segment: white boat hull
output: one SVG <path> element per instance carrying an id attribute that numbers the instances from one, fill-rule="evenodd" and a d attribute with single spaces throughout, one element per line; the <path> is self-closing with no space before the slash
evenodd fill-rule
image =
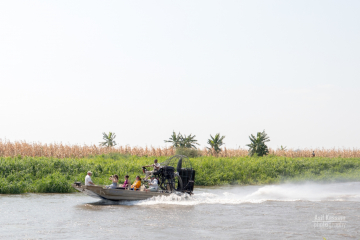
<path id="1" fill-rule="evenodd" d="M 130 201 L 135 200 L 142 200 L 158 196 L 168 196 L 172 193 L 162 191 L 154 192 L 146 190 L 140 191 L 142 190 L 132 191 L 134 190 L 122 189 L 108 189 L 101 186 L 78 186 L 75 184 L 71 185 L 79 191 L 92 197 L 109 200 L 117 201 L 126 200 Z"/>

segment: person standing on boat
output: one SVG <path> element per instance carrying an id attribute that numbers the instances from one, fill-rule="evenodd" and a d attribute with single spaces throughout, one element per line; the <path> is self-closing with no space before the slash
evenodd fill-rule
<path id="1" fill-rule="evenodd" d="M 87 186 L 91 185 L 95 185 L 92 181 L 91 179 L 92 173 L 91 171 L 88 171 L 86 176 L 85 179 L 85 185 Z"/>
<path id="2" fill-rule="evenodd" d="M 161 168 L 160 164 L 159 164 L 157 159 L 155 159 L 154 162 L 154 164 L 146 166 L 143 166 L 143 168 L 148 167 L 152 167 L 155 169 L 152 171 L 146 171 L 145 173 L 146 175 L 145 180 L 147 180 L 149 176 L 150 175 L 160 170 L 160 166 Z"/>
<path id="3" fill-rule="evenodd" d="M 150 191 L 154 191 L 154 192 L 158 191 L 158 181 L 153 174 L 151 177 L 151 182 L 149 184 L 149 189 Z"/>

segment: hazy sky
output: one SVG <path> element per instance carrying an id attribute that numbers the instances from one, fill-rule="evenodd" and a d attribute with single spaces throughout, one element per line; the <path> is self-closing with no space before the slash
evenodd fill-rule
<path id="1" fill-rule="evenodd" d="M 203 148 L 210 134 L 220 133 L 225 136 L 226 148 L 244 147 L 249 141 L 248 136 L 265 129 L 271 140 L 269 147 L 276 148 L 283 144 L 289 148 L 333 147 L 360 148 L 360 99 L 360 1 L 182 1 L 63 1 L 0 1 L 0 138 L 13 141 L 22 140 L 47 143 L 58 142 L 74 144 L 96 144 L 102 140 L 102 132 L 114 131 L 118 145 L 145 146 L 165 146 L 164 140 L 170 136 L 173 130 L 186 134 L 195 134 Z"/>

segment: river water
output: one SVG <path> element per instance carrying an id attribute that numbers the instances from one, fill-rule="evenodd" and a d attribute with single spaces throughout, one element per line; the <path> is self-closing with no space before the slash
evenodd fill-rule
<path id="1" fill-rule="evenodd" d="M 40 194 L 0 195 L 0 239 L 146 239 L 303 239 L 360 239 L 360 182 L 350 182 L 348 183 L 316 184 L 315 183 L 254 186 L 235 186 L 204 188 L 196 188 L 194 196 L 180 197 L 176 196 L 162 197 L 142 201 L 122 202 L 100 201 L 80 193 L 64 194 Z"/>

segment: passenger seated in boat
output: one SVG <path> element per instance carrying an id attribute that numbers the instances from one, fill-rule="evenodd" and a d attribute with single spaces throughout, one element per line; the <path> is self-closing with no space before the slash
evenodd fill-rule
<path id="1" fill-rule="evenodd" d="M 92 181 L 91 179 L 92 173 L 91 171 L 88 171 L 86 176 L 85 179 L 85 185 L 87 186 L 91 185 L 95 185 Z"/>
<path id="2" fill-rule="evenodd" d="M 148 167 L 152 167 L 155 169 L 152 171 L 146 171 L 145 173 L 146 175 L 145 180 L 147 180 L 150 175 L 160 170 L 160 166 L 161 168 L 160 164 L 159 164 L 157 159 L 155 159 L 154 162 L 154 164 L 146 166 L 143 166 L 143 168 Z"/>
<path id="3" fill-rule="evenodd" d="M 158 191 L 158 180 L 156 179 L 154 175 L 151 176 L 151 181 L 150 181 L 148 190 L 151 191 L 155 192 Z"/>
<path id="4" fill-rule="evenodd" d="M 117 188 L 118 178 L 118 174 L 117 176 L 116 174 L 112 176 L 108 179 L 112 181 L 112 184 L 108 186 L 106 187 L 110 189 L 115 189 Z"/>
<path id="5" fill-rule="evenodd" d="M 136 176 L 136 180 L 135 181 L 131 186 L 131 190 L 136 190 L 140 188 L 141 186 L 141 178 L 138 176 Z"/>
<path id="6" fill-rule="evenodd" d="M 128 181 L 129 177 L 127 174 L 125 177 L 125 180 L 122 186 L 123 188 L 127 188 L 129 185 L 129 179 Z"/>

